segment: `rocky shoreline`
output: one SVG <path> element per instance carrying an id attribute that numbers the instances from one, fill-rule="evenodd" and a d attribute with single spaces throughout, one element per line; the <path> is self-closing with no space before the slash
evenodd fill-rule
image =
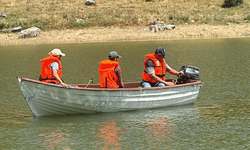
<path id="1" fill-rule="evenodd" d="M 189 39 L 198 39 L 221 38 L 233 38 L 250 37 L 250 26 L 248 23 L 242 25 L 232 24 L 225 26 L 198 25 L 180 25 L 175 27 L 177 28 L 170 30 L 166 30 L 158 32 L 151 32 L 148 27 L 126 27 L 122 28 L 118 27 L 107 27 L 109 28 L 99 27 L 76 30 L 56 30 L 44 32 L 42 31 L 40 35 L 34 38 L 18 39 L 18 33 L 4 33 L 0 34 L 1 39 L 0 44 L 1 46 L 14 45 L 27 45 L 50 44 L 54 44 L 77 43 L 84 43 L 107 42 L 135 41 L 149 41 L 166 40 Z"/>

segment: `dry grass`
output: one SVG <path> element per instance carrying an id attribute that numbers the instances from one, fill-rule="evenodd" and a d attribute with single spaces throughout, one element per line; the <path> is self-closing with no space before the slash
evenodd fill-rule
<path id="1" fill-rule="evenodd" d="M 144 26 L 149 24 L 151 20 L 159 19 L 164 21 L 169 24 L 173 24 L 177 25 L 190 22 L 190 20 L 195 20 L 197 24 L 203 24 L 203 23 L 212 25 L 221 24 L 226 24 L 227 22 L 242 23 L 245 16 L 249 14 L 250 4 L 250 0 L 245 0 L 243 5 L 233 8 L 222 8 L 224 0 L 154 0 L 154 2 L 146 2 L 146 0 L 96 0 L 97 6 L 86 6 L 82 0 L 0 0 L 0 11 L 7 13 L 7 18 L 0 21 L 0 23 L 4 23 L 4 27 L 12 27 L 20 25 L 26 27 L 37 26 L 43 30 L 80 28 L 97 26 L 99 27 L 116 26 L 120 27 L 129 26 Z M 85 23 L 83 26 L 75 23 L 76 19 L 84 19 Z M 169 19 L 171 15 L 174 19 Z"/>

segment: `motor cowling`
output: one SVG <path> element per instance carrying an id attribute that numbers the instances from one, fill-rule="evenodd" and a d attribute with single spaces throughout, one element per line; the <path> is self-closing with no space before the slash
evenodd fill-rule
<path id="1" fill-rule="evenodd" d="M 178 77 L 176 85 L 177 84 L 181 84 L 188 83 L 193 80 L 199 80 L 199 68 L 192 66 L 182 66 L 180 70 L 181 71 L 185 74 L 183 75 L 179 77 Z"/>

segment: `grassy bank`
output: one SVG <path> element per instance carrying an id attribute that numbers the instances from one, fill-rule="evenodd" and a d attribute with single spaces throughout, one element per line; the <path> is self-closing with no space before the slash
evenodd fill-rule
<path id="1" fill-rule="evenodd" d="M 0 17 L 0 29 L 6 29 L 21 26 L 25 29 L 34 26 L 39 28 L 44 31 L 71 29 L 78 29 L 94 27 L 109 27 L 146 26 L 153 20 L 158 19 L 164 21 L 168 24 L 180 25 L 186 23 L 191 24 L 225 25 L 229 22 L 236 24 L 243 24 L 244 19 L 250 20 L 250 0 L 244 0 L 244 3 L 238 6 L 231 8 L 223 8 L 222 6 L 225 0 L 153 0 L 153 2 L 146 2 L 146 0 L 96 0 L 96 6 L 85 6 L 85 0 L 9 0 L 0 0 L 0 12 L 4 12 L 8 17 Z M 76 23 L 76 19 L 82 19 L 86 22 L 83 24 Z M 192 24 L 191 20 L 196 21 Z"/>
<path id="2" fill-rule="evenodd" d="M 86 6 L 84 1 L 74 0 L 0 0 L 0 11 L 5 13 L 8 17 L 0 17 L 0 45 L 42 44 L 75 43 L 98 42 L 131 41 L 163 40 L 184 39 L 217 38 L 227 38 L 250 37 L 250 5 L 250 0 L 244 0 L 244 3 L 238 6 L 230 8 L 222 8 L 224 0 L 153 0 L 153 2 L 146 2 L 146 0 L 96 0 L 96 6 Z M 41 29 L 42 33 L 37 38 L 23 39 L 17 39 L 19 33 L 6 33 L 5 30 L 20 26 L 24 29 L 35 26 Z M 176 25 L 175 29 L 155 33 L 148 30 L 149 23 L 156 18 L 167 23 Z M 82 19 L 86 22 L 83 24 L 76 23 L 76 19 Z M 244 20 L 249 20 L 249 22 L 244 23 Z"/>

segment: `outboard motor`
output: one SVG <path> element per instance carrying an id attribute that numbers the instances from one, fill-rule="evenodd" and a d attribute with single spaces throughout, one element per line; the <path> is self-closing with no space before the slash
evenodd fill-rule
<path id="1" fill-rule="evenodd" d="M 199 68 L 192 66 L 182 66 L 180 70 L 181 71 L 183 71 L 184 75 L 183 75 L 179 77 L 178 77 L 176 85 L 177 84 L 182 84 L 190 82 L 192 80 L 199 80 Z"/>

